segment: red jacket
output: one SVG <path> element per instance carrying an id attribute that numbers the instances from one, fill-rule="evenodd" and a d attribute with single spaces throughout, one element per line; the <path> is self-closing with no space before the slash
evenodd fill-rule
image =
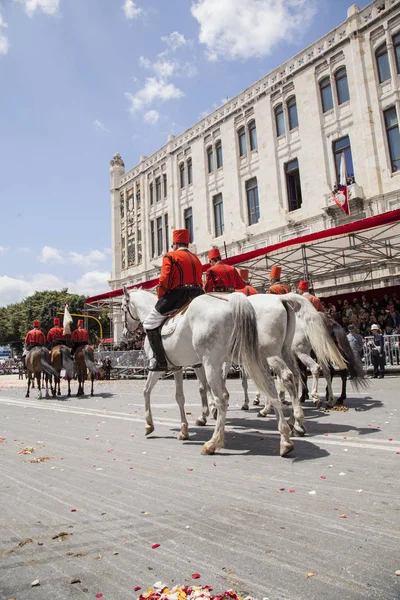
<path id="1" fill-rule="evenodd" d="M 311 302 L 316 310 L 320 312 L 325 312 L 321 302 L 319 298 L 308 293 L 309 294 L 304 294 L 304 298 L 305 298 Z"/>
<path id="2" fill-rule="evenodd" d="M 79 329 L 74 330 L 71 335 L 71 340 L 73 343 L 80 342 L 88 342 L 88 334 L 87 330 L 82 328 L 81 329 L 77 328 Z"/>
<path id="3" fill-rule="evenodd" d="M 164 254 L 157 292 L 158 297 L 160 298 L 177 287 L 192 284 L 202 287 L 202 264 L 196 255 L 185 249 L 181 249 Z"/>
<path id="4" fill-rule="evenodd" d="M 237 271 L 233 266 L 225 264 L 221 261 L 209 268 L 206 274 L 205 292 L 222 291 L 238 291 L 245 288 L 245 283 L 242 279 Z"/>
<path id="5" fill-rule="evenodd" d="M 32 344 L 37 346 L 41 346 L 45 345 L 46 341 L 45 335 L 44 334 L 41 330 L 37 329 L 31 329 L 26 336 L 25 340 L 25 344 L 27 345 L 31 345 Z"/>
<path id="6" fill-rule="evenodd" d="M 235 290 L 236 292 L 240 292 L 246 294 L 244 295 L 249 296 L 254 295 L 259 293 L 256 289 L 249 285 L 246 285 L 245 288 L 243 288 Z"/>
<path id="7" fill-rule="evenodd" d="M 63 333 L 63 328 L 58 326 L 54 326 L 48 331 L 47 336 L 47 342 L 52 342 L 55 340 L 64 340 L 66 339 Z"/>
<path id="8" fill-rule="evenodd" d="M 287 293 L 290 293 L 290 287 L 285 284 L 279 282 L 274 284 L 269 288 L 269 289 L 267 293 L 270 294 L 283 295 Z"/>

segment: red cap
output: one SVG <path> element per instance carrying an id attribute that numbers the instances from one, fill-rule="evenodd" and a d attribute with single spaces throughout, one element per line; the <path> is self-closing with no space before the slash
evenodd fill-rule
<path id="1" fill-rule="evenodd" d="M 80 327 L 83 327 L 84 323 L 85 322 L 81 319 L 79 319 L 77 324 L 79 328 Z"/>
<path id="2" fill-rule="evenodd" d="M 249 278 L 249 273 L 248 269 L 239 269 L 238 271 L 240 276 L 243 280 L 243 281 L 247 282 Z"/>
<path id="3" fill-rule="evenodd" d="M 33 327 L 37 327 L 36 328 L 40 327 L 40 323 L 41 324 L 39 320 L 34 320 L 33 323 Z"/>
<path id="4" fill-rule="evenodd" d="M 221 257 L 220 252 L 218 248 L 214 248 L 210 250 L 208 254 L 208 258 L 211 262 L 212 259 L 221 259 Z"/>
<path id="5" fill-rule="evenodd" d="M 56 317 L 57 318 L 54 318 L 53 322 L 55 326 L 59 326 L 60 324 L 60 318 Z"/>
<path id="6" fill-rule="evenodd" d="M 173 231 L 173 243 L 180 243 L 189 244 L 190 242 L 190 235 L 189 230 L 185 229 L 179 229 Z"/>
<path id="7" fill-rule="evenodd" d="M 276 279 L 280 279 L 282 267 L 274 265 L 271 269 L 270 276 L 272 278 Z"/>
<path id="8" fill-rule="evenodd" d="M 298 289 L 304 291 L 308 291 L 309 289 L 309 282 L 305 280 L 300 280 L 299 284 L 298 285 Z"/>

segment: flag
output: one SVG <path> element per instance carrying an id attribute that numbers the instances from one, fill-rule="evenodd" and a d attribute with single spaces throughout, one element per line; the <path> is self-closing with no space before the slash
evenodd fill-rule
<path id="1" fill-rule="evenodd" d="M 340 165 L 339 182 L 338 189 L 334 192 L 332 192 L 332 197 L 338 207 L 342 209 L 348 217 L 350 214 L 350 209 L 348 192 L 347 181 L 346 163 L 344 151 L 341 155 Z"/>
<path id="2" fill-rule="evenodd" d="M 73 320 L 69 312 L 68 306 L 66 303 L 65 307 L 63 321 L 63 334 L 66 335 L 70 335 L 71 333 L 71 327 L 70 327 L 73 321 Z"/>

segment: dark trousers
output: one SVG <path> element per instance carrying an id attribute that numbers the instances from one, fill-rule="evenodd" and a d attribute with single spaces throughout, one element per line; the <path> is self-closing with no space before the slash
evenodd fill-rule
<path id="1" fill-rule="evenodd" d="M 379 372 L 383 375 L 384 374 L 385 364 L 385 359 L 384 355 L 380 357 L 379 353 L 372 352 L 371 358 L 374 370 L 373 372 L 374 376 L 378 376 Z"/>
<path id="2" fill-rule="evenodd" d="M 200 295 L 204 294 L 204 290 L 201 288 L 195 288 L 184 287 L 180 288 L 176 288 L 162 296 L 156 303 L 155 308 L 161 315 L 167 315 L 182 307 L 190 301 Z"/>

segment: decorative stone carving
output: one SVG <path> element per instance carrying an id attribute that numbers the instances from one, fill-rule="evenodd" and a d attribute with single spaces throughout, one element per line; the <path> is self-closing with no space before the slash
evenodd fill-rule
<path id="1" fill-rule="evenodd" d="M 124 162 L 121 157 L 119 153 L 115 153 L 113 157 L 110 162 L 110 165 L 111 167 L 118 166 L 125 168 L 125 166 Z"/>

